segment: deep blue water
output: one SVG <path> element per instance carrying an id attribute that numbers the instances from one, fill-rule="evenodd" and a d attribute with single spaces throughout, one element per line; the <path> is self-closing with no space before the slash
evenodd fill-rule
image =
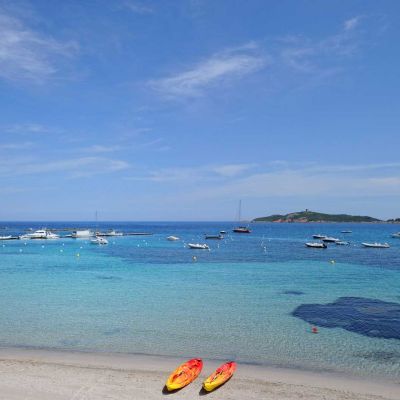
<path id="1" fill-rule="evenodd" d="M 395 309 L 400 303 L 400 240 L 389 236 L 400 229 L 399 225 L 381 224 L 252 224 L 252 234 L 232 234 L 234 224 L 229 222 L 162 223 L 99 223 L 97 228 L 103 230 L 110 228 L 125 232 L 141 231 L 152 232 L 152 236 L 130 236 L 111 238 L 109 245 L 101 247 L 90 244 L 87 240 L 62 239 L 51 241 L 14 241 L 0 242 L 0 346 L 28 346 L 50 348 L 205 357 L 303 368 L 348 371 L 358 374 L 392 377 L 400 377 L 400 362 L 399 317 Z M 0 235 L 21 234 L 26 228 L 94 227 L 93 223 L 8 223 L 0 223 Z M 342 238 L 351 242 L 350 246 L 329 245 L 327 250 L 309 249 L 303 245 L 315 232 Z M 190 250 L 184 246 L 189 242 L 204 242 L 204 234 L 215 234 L 222 230 L 229 232 L 223 241 L 207 241 L 212 251 Z M 390 249 L 366 249 L 359 244 L 364 241 L 382 241 L 391 244 Z M 180 236 L 180 242 L 170 242 L 165 239 L 170 235 Z M 319 325 L 319 334 L 311 334 L 311 324 Z M 340 234 L 345 229 L 353 230 L 353 234 Z M 304 313 L 294 313 L 300 306 Z"/>

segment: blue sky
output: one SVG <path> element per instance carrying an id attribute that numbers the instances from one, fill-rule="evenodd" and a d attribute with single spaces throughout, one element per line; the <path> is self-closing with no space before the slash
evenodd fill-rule
<path id="1" fill-rule="evenodd" d="M 400 1 L 288 1 L 178 0 L 174 1 L 128 0 L 0 1 L 0 220 L 93 220 L 96 209 L 101 220 L 231 220 L 236 216 L 239 198 L 243 203 L 243 216 L 247 218 L 308 208 L 316 211 L 364 214 L 385 218 L 400 217 L 400 84 L 399 25 Z"/>

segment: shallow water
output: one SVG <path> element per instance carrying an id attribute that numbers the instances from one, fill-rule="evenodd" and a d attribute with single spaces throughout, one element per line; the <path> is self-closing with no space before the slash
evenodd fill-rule
<path id="1" fill-rule="evenodd" d="M 391 239 L 390 234 L 399 230 L 398 225 L 378 224 L 254 224 L 252 234 L 230 234 L 233 223 L 101 223 L 99 229 L 114 228 L 125 232 L 140 231 L 153 232 L 153 236 L 132 236 L 109 238 L 109 245 L 101 247 L 92 245 L 85 240 L 63 239 L 52 241 L 15 241 L 0 242 L 0 345 L 5 346 L 57 348 L 114 352 L 159 354 L 177 356 L 195 356 L 220 359 L 232 359 L 243 362 L 351 372 L 356 374 L 391 377 L 400 377 L 400 340 L 366 335 L 364 329 L 346 330 L 339 326 L 333 328 L 320 325 L 318 334 L 312 334 L 310 323 L 291 314 L 302 304 L 320 305 L 334 302 L 342 297 L 371 299 L 400 304 L 400 239 Z M 304 244 L 315 233 L 332 235 L 350 241 L 350 246 L 331 245 L 325 250 L 305 248 Z M 9 228 L 0 231 L 0 235 L 20 233 L 27 227 L 91 226 L 83 223 L 1 223 Z M 214 234 L 223 229 L 229 232 L 223 241 L 207 241 L 212 251 L 190 250 L 184 247 L 185 242 L 204 242 L 203 233 Z M 347 310 L 341 319 L 353 326 L 363 326 L 363 314 Z M 360 246 L 361 241 L 379 241 L 391 243 L 391 249 L 365 249 Z M 398 332 L 398 317 L 391 314 L 392 319 L 384 320 L 385 326 Z M 170 235 L 180 236 L 180 242 L 169 242 L 165 238 Z M 340 234 L 344 229 L 351 229 L 353 234 Z M 372 312 L 381 312 L 368 309 L 369 319 Z"/>

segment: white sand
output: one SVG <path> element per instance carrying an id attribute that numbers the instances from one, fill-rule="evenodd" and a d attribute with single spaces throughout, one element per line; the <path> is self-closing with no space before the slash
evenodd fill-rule
<path id="1" fill-rule="evenodd" d="M 201 397 L 201 381 L 214 370 L 218 363 L 205 360 L 203 371 L 200 378 L 187 387 L 176 393 L 166 395 L 162 393 L 163 386 L 169 374 L 177 365 L 186 360 L 163 357 L 54 351 L 17 349 L 0 349 L 0 400 L 92 400 L 113 399 L 117 400 L 134 399 L 142 400 L 163 399 L 192 399 Z M 262 399 L 287 400 L 291 399 L 330 400 L 365 400 L 400 399 L 400 383 L 368 380 L 323 373 L 304 372 L 296 370 L 243 365 L 239 364 L 237 372 L 227 384 L 216 391 L 205 396 L 210 399 Z"/>

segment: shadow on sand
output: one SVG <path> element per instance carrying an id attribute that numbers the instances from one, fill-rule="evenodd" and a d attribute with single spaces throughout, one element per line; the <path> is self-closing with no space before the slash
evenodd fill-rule
<path id="1" fill-rule="evenodd" d="M 205 396 L 212 393 L 216 392 L 222 388 L 224 386 L 230 381 L 232 377 L 229 378 L 229 379 L 219 386 L 213 390 L 209 392 L 204 389 L 204 387 L 203 386 L 199 392 L 199 396 Z"/>
<path id="2" fill-rule="evenodd" d="M 179 391 L 183 389 L 182 388 L 171 391 L 168 390 L 166 385 L 165 384 L 162 390 L 162 394 L 165 395 L 169 395 L 179 392 Z"/>

